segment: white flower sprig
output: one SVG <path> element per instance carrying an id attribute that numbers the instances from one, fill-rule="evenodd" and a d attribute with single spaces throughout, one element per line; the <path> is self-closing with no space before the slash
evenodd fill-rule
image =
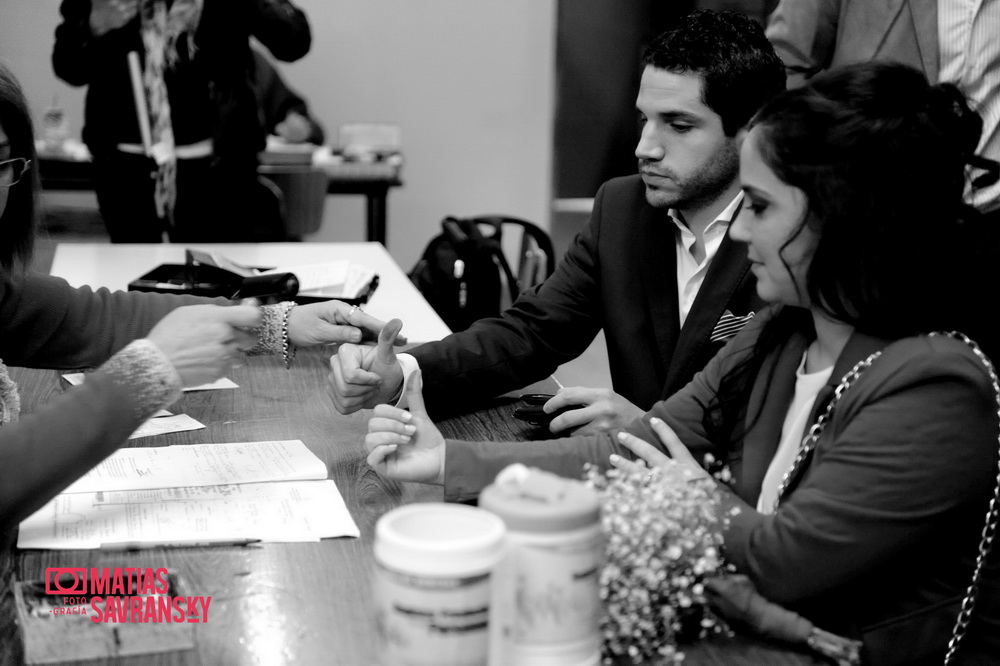
<path id="1" fill-rule="evenodd" d="M 586 481 L 599 493 L 606 546 L 606 556 L 600 579 L 601 598 L 604 603 L 603 627 L 605 663 L 626 658 L 634 663 L 680 664 L 685 656 L 678 648 L 678 640 L 700 638 L 712 633 L 728 632 L 728 627 L 710 611 L 703 584 L 705 579 L 727 571 L 721 557 L 723 519 L 718 492 L 713 481 L 676 463 L 649 469 L 638 466 L 610 470 L 604 475 L 592 466 L 586 470 Z"/>

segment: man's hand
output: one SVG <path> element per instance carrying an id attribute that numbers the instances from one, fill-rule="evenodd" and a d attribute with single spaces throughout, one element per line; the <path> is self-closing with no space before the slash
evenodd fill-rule
<path id="1" fill-rule="evenodd" d="M 567 387 L 562 389 L 542 407 L 546 413 L 551 413 L 563 408 L 571 408 L 552 420 L 549 427 L 552 434 L 571 430 L 574 435 L 585 435 L 613 429 L 622 429 L 637 418 L 643 416 L 643 411 L 610 389 L 600 389 L 581 387 Z"/>
<path id="2" fill-rule="evenodd" d="M 400 392 L 403 381 L 403 373 L 394 350 L 402 323 L 397 319 L 393 319 L 380 330 L 376 346 L 342 345 L 335 356 L 331 358 L 331 372 L 328 377 L 327 391 L 336 409 L 345 415 L 362 409 L 393 401 Z"/>
<path id="3" fill-rule="evenodd" d="M 297 306 L 288 311 L 288 335 L 291 342 L 299 346 L 330 345 L 350 342 L 358 343 L 365 339 L 374 340 L 386 325 L 383 321 L 369 315 L 356 306 L 350 306 L 340 301 L 332 300 L 324 302 Z M 398 345 L 407 344 L 405 336 L 396 335 L 394 343 Z"/>
<path id="4" fill-rule="evenodd" d="M 198 305 L 177 308 L 169 313 L 154 326 L 147 336 L 164 354 L 180 376 L 183 386 L 190 387 L 214 381 L 226 375 L 231 368 L 242 361 L 244 351 L 253 347 L 257 343 L 256 337 L 239 328 L 250 328 L 260 326 L 261 314 L 259 308 L 248 306 L 232 306 Z"/>
<path id="5" fill-rule="evenodd" d="M 410 412 L 386 405 L 376 405 L 373 418 L 369 422 L 368 433 L 365 438 L 365 447 L 369 454 L 367 460 L 380 476 L 398 480 L 443 485 L 444 479 L 446 443 L 441 433 L 427 415 L 421 392 L 421 374 L 418 370 L 411 376 L 406 388 Z"/>
<path id="6" fill-rule="evenodd" d="M 109 32 L 120 28 L 127 24 L 137 15 L 139 7 L 139 0 L 92 0 L 92 6 L 89 21 L 91 32 L 95 37 L 100 37 Z"/>

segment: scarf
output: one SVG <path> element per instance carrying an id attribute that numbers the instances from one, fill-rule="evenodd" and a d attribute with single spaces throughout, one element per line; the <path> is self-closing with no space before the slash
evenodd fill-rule
<path id="1" fill-rule="evenodd" d="M 164 74 L 167 68 L 175 67 L 178 60 L 178 44 L 184 43 L 189 54 L 193 55 L 195 50 L 194 37 L 201 16 L 203 0 L 142 0 L 140 15 L 141 33 L 146 56 L 143 74 L 143 81 L 149 111 L 153 158 L 156 163 L 154 198 L 158 215 L 173 224 L 173 213 L 176 200 L 176 160 L 174 139 L 170 116 L 170 106 Z"/>
<path id="2" fill-rule="evenodd" d="M 19 416 L 20 406 L 20 399 L 16 384 L 13 381 L 9 376 L 7 367 L 0 360 L 0 425 L 17 421 Z"/>

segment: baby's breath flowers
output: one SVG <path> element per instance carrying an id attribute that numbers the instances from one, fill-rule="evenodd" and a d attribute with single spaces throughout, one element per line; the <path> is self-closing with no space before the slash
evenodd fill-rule
<path id="1" fill-rule="evenodd" d="M 725 569 L 720 552 L 723 518 L 717 489 L 712 480 L 677 463 L 648 469 L 637 466 L 624 469 L 611 469 L 604 475 L 592 466 L 586 470 L 586 481 L 599 493 L 602 513 L 602 526 L 606 539 L 606 561 L 600 576 L 601 596 L 605 609 L 602 625 L 605 661 L 628 659 L 633 663 L 680 664 L 685 656 L 678 648 L 678 638 L 692 639 L 727 630 L 726 625 L 709 610 L 703 583 L 706 578 L 721 574 Z"/>

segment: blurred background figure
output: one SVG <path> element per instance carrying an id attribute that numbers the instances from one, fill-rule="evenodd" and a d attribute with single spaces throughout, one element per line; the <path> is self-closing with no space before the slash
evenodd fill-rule
<path id="1" fill-rule="evenodd" d="M 289 144 L 306 143 L 322 145 L 325 139 L 325 133 L 322 125 L 309 114 L 307 101 L 286 84 L 274 64 L 261 49 L 251 46 L 254 64 L 253 85 L 257 98 L 262 127 L 270 134 L 278 137 Z"/>
<path id="2" fill-rule="evenodd" d="M 953 83 L 966 96 L 983 121 L 983 131 L 975 153 L 991 160 L 1000 160 L 1000 39 L 1000 0 L 900 0 L 896 2 L 871 2 L 860 0 L 781 0 L 768 20 L 767 35 L 787 67 L 789 87 L 797 87 L 822 70 L 840 65 L 871 60 L 889 60 L 905 63 L 923 72 L 931 83 Z M 1000 185 L 994 170 L 991 175 L 973 175 L 965 198 L 1000 226 Z M 988 163 L 972 160 L 971 167 L 988 168 Z"/>
<path id="3" fill-rule="evenodd" d="M 94 157 L 94 177 L 98 204 L 112 242 L 161 242 L 164 232 L 172 242 L 216 242 L 283 240 L 280 200 L 257 180 L 258 152 L 264 149 L 267 129 L 262 126 L 251 79 L 254 63 L 248 38 L 255 36 L 277 59 L 291 61 L 305 56 L 311 45 L 311 31 L 305 14 L 287 0 L 249 0 L 237 3 L 224 0 L 63 0 L 60 8 L 62 22 L 56 29 L 52 63 L 57 76 L 72 85 L 88 85 L 84 115 L 83 139 Z M 130 58 L 139 60 L 130 73 Z"/>

